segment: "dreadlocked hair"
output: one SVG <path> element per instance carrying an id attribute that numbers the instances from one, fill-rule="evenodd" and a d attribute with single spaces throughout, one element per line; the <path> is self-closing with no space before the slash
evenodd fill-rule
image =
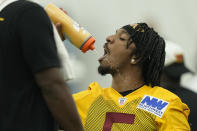
<path id="1" fill-rule="evenodd" d="M 135 25 L 127 25 L 122 28 L 127 30 L 127 31 L 130 35 L 130 40 L 131 40 L 127 45 L 128 48 L 130 44 L 134 43 L 136 47 L 134 53 L 139 61 L 140 59 L 139 64 L 143 65 L 142 66 L 142 73 L 144 80 L 145 84 L 147 85 L 151 84 L 152 87 L 156 86 L 160 86 L 160 80 L 162 71 L 164 67 L 165 57 L 165 42 L 163 38 L 159 36 L 159 34 L 152 29 L 154 28 L 147 27 L 149 26 L 145 23 L 138 23 Z"/>

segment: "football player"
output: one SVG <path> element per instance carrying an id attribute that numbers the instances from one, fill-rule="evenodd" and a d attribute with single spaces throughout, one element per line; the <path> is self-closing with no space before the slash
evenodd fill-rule
<path id="1" fill-rule="evenodd" d="M 156 130 L 163 131 L 182 130 L 189 131 L 190 127 L 188 123 L 188 116 L 190 111 L 187 105 L 182 102 L 179 97 L 169 91 L 160 87 L 160 78 L 165 59 L 165 41 L 160 35 L 145 23 L 138 23 L 136 24 L 124 26 L 116 31 L 115 34 L 108 36 L 104 45 L 104 55 L 99 59 L 100 65 L 98 68 L 100 75 L 111 74 L 113 79 L 110 88 L 103 88 L 96 82 L 91 83 L 88 89 L 73 95 L 75 101 L 85 130 L 90 131 L 116 131 L 120 130 L 129 131 L 134 131 L 138 130 L 143 131 L 151 130 L 152 131 Z"/>

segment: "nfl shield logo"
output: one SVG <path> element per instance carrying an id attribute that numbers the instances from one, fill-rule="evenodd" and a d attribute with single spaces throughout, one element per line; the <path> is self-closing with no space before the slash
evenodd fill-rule
<path id="1" fill-rule="evenodd" d="M 124 105 L 127 99 L 127 98 L 122 97 L 124 98 L 119 98 L 118 102 L 119 102 L 120 105 Z"/>

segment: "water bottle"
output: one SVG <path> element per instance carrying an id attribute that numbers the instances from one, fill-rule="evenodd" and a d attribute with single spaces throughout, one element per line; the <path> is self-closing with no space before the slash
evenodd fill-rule
<path id="1" fill-rule="evenodd" d="M 90 49 L 93 50 L 95 49 L 94 44 L 95 40 L 92 36 L 87 30 L 82 27 L 70 17 L 60 9 L 54 5 L 52 4 L 48 4 L 45 8 L 46 11 L 51 20 L 54 24 L 59 23 L 63 24 L 62 25 L 62 31 L 65 35 L 65 36 L 73 45 L 79 49 L 84 53 Z"/>

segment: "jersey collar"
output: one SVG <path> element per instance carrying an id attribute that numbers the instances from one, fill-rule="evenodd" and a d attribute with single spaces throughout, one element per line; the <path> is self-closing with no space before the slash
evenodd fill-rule
<path id="1" fill-rule="evenodd" d="M 108 94 L 107 97 L 107 99 L 111 99 L 112 100 L 120 107 L 124 107 L 127 103 L 133 99 L 138 99 L 139 97 L 143 97 L 146 92 L 147 94 L 149 90 L 153 88 L 152 87 L 145 85 L 136 90 L 125 96 L 122 96 L 121 94 L 111 87 L 109 87 L 106 94 Z M 124 98 L 128 100 L 122 105 L 119 104 L 119 99 L 122 99 L 120 98 Z"/>

